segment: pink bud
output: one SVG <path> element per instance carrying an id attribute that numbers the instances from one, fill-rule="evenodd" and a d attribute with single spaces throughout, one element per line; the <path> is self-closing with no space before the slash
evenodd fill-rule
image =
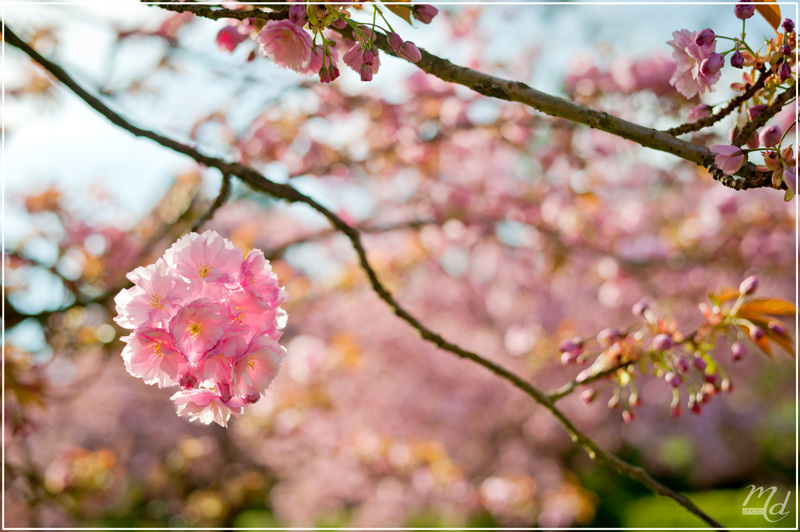
<path id="1" fill-rule="evenodd" d="M 642 300 L 633 305 L 632 312 L 634 316 L 644 316 L 645 312 L 649 309 L 649 305 L 646 301 Z"/>
<path id="2" fill-rule="evenodd" d="M 695 39 L 695 43 L 699 46 L 703 46 L 708 45 L 714 42 L 715 38 L 715 33 L 710 28 L 706 28 L 698 33 Z"/>
<path id="3" fill-rule="evenodd" d="M 759 283 L 758 277 L 754 275 L 749 277 L 742 281 L 739 288 L 739 293 L 746 295 L 751 295 L 757 290 Z"/>
<path id="4" fill-rule="evenodd" d="M 750 18 L 754 15 L 755 11 L 755 7 L 752 3 L 748 4 L 744 4 L 741 1 L 735 5 L 734 10 L 734 15 L 741 20 L 745 20 Z"/>
<path id="5" fill-rule="evenodd" d="M 671 336 L 667 334 L 660 334 L 653 338 L 652 348 L 657 351 L 665 351 L 673 347 L 674 347 L 674 342 Z"/>
<path id="6" fill-rule="evenodd" d="M 180 378 L 179 383 L 181 387 L 186 389 L 190 389 L 194 388 L 197 384 L 198 380 L 194 375 L 190 374 L 186 374 Z"/>
<path id="7" fill-rule="evenodd" d="M 696 368 L 701 371 L 705 371 L 706 365 L 707 365 L 705 360 L 701 357 L 698 356 L 693 358 L 693 362 Z"/>
<path id="8" fill-rule="evenodd" d="M 676 418 L 680 416 L 682 412 L 681 410 L 681 406 L 677 403 L 673 403 L 671 406 L 670 411 L 670 415 L 671 417 Z"/>
<path id="9" fill-rule="evenodd" d="M 744 64 L 744 57 L 741 52 L 737 50 L 731 57 L 730 62 L 731 66 L 739 69 L 743 68 Z"/>
<path id="10" fill-rule="evenodd" d="M 665 376 L 665 380 L 670 387 L 675 388 L 679 387 L 684 380 L 678 375 L 669 371 Z"/>
<path id="11" fill-rule="evenodd" d="M 778 72 L 780 81 L 784 82 L 791 78 L 792 74 L 790 65 L 786 62 L 781 64 Z"/>
<path id="12" fill-rule="evenodd" d="M 638 394 L 632 394 L 629 399 L 629 405 L 634 408 L 641 406 L 641 400 Z"/>
<path id="13" fill-rule="evenodd" d="M 565 352 L 561 354 L 560 360 L 563 365 L 567 365 L 576 362 L 580 356 L 580 352 Z"/>
<path id="14" fill-rule="evenodd" d="M 776 322 L 769 322 L 768 327 L 770 330 L 780 335 L 787 336 L 788 332 L 786 328 L 783 324 Z"/>
<path id="15" fill-rule="evenodd" d="M 558 350 L 563 353 L 566 352 L 580 351 L 582 348 L 582 343 L 578 337 L 564 340 L 558 344 Z"/>
<path id="16" fill-rule="evenodd" d="M 610 398 L 607 404 L 608 408 L 613 409 L 615 409 L 619 407 L 619 398 L 616 396 L 612 396 L 611 400 Z"/>
<path id="17" fill-rule="evenodd" d="M 335 80 L 336 79 L 340 76 L 340 72 L 337 66 L 333 65 L 331 65 L 328 69 L 329 76 L 331 81 Z"/>
<path id="18" fill-rule="evenodd" d="M 624 410 L 622 413 L 622 417 L 625 423 L 629 423 L 633 421 L 635 419 L 635 415 L 632 411 L 628 410 Z"/>
<path id="19" fill-rule="evenodd" d="M 581 401 L 588 405 L 593 402 L 596 397 L 596 392 L 592 389 L 587 389 L 582 391 L 579 395 Z"/>
<path id="20" fill-rule="evenodd" d="M 679 372 L 684 373 L 688 372 L 690 368 L 690 364 L 686 357 L 680 356 L 679 356 L 677 360 L 676 366 Z"/>
<path id="21" fill-rule="evenodd" d="M 618 331 L 610 328 L 607 328 L 600 331 L 597 336 L 597 340 L 600 345 L 605 348 L 610 347 L 617 340 L 618 336 Z"/>
<path id="22" fill-rule="evenodd" d="M 398 52 L 399 56 L 413 63 L 416 63 L 420 61 L 422 57 L 420 51 L 414 43 L 410 41 L 403 43 L 403 44 Z"/>
<path id="23" fill-rule="evenodd" d="M 414 6 L 412 13 L 415 18 L 425 24 L 429 24 L 438 13 L 439 11 L 438 9 L 430 5 L 426 4 L 423 4 Z"/>
<path id="24" fill-rule="evenodd" d="M 243 399 L 246 404 L 252 404 L 258 402 L 260 398 L 260 395 L 256 393 L 252 393 L 245 396 Z"/>
<path id="25" fill-rule="evenodd" d="M 301 3 L 292 3 L 289 12 L 289 17 L 290 21 L 297 25 L 304 25 L 306 18 L 306 10 L 305 6 Z"/>
<path id="26" fill-rule="evenodd" d="M 372 65 L 374 61 L 375 55 L 372 49 L 368 49 L 363 52 L 362 59 L 363 64 Z"/>
<path id="27" fill-rule="evenodd" d="M 790 33 L 794 31 L 795 29 L 795 25 L 794 23 L 791 19 L 787 18 L 783 20 L 782 26 L 786 33 Z"/>
<path id="28" fill-rule="evenodd" d="M 338 18 L 337 19 L 333 21 L 330 25 L 332 27 L 338 29 L 344 29 L 347 25 L 347 24 L 344 19 Z"/>
<path id="29" fill-rule="evenodd" d="M 732 382 L 728 379 L 724 379 L 721 383 L 720 388 L 722 392 L 728 393 L 733 391 L 733 386 Z"/>
<path id="30" fill-rule="evenodd" d="M 771 147 L 776 145 L 781 141 L 782 133 L 779 127 L 775 125 L 771 125 L 773 126 L 766 127 L 762 129 L 759 135 L 759 140 L 762 146 L 767 147 Z"/>
<path id="31" fill-rule="evenodd" d="M 746 349 L 743 343 L 736 341 L 731 347 L 731 356 L 733 361 L 736 362 L 743 359 L 746 354 Z"/>
<path id="32" fill-rule="evenodd" d="M 751 339 L 755 342 L 757 342 L 763 338 L 765 334 L 764 330 L 760 327 L 756 326 L 750 329 L 750 335 Z"/>
<path id="33" fill-rule="evenodd" d="M 705 374 L 704 376 L 704 380 L 708 383 L 712 384 L 712 386 L 715 384 L 718 378 L 718 374 Z"/>
<path id="34" fill-rule="evenodd" d="M 389 32 L 387 35 L 387 39 L 389 43 L 396 53 L 399 53 L 399 48 L 403 45 L 404 41 L 402 39 L 397 33 L 393 32 Z"/>
<path id="35" fill-rule="evenodd" d="M 228 52 L 233 52 L 238 45 L 246 39 L 246 35 L 239 32 L 237 26 L 230 25 L 222 28 L 218 33 L 216 39 L 216 43 L 219 49 Z"/>
<path id="36" fill-rule="evenodd" d="M 754 120 L 758 116 L 760 115 L 767 106 L 766 104 L 756 105 L 751 107 L 747 110 L 748 116 L 750 120 Z"/>
<path id="37" fill-rule="evenodd" d="M 362 63 L 360 70 L 360 77 L 361 81 L 366 82 L 372 81 L 373 77 L 372 69 L 370 65 L 366 63 Z"/>
<path id="38" fill-rule="evenodd" d="M 694 414 L 698 415 L 700 414 L 702 409 L 700 403 L 695 401 L 690 401 L 689 408 L 690 406 L 690 411 Z"/>
<path id="39" fill-rule="evenodd" d="M 701 62 L 700 69 L 701 74 L 708 76 L 715 74 L 724 66 L 725 62 L 724 58 L 721 54 L 717 53 L 713 53 Z"/>
<path id="40" fill-rule="evenodd" d="M 320 70 L 319 73 L 320 81 L 323 83 L 329 83 L 332 81 L 329 72 L 327 68 L 323 66 Z"/>

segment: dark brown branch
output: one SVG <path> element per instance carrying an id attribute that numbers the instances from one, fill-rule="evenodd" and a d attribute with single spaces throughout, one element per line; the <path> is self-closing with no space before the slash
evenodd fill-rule
<path id="1" fill-rule="evenodd" d="M 759 77 L 753 85 L 749 86 L 744 93 L 734 98 L 723 108 L 709 116 L 701 119 L 665 130 L 664 133 L 675 136 L 697 131 L 709 127 L 723 119 L 752 97 L 755 93 L 762 89 L 768 76 L 766 70 L 762 68 Z"/>
<path id="2" fill-rule="evenodd" d="M 166 3 L 155 4 L 159 7 L 166 10 L 181 13 L 190 12 L 196 15 L 213 20 L 218 20 L 224 18 L 243 20 L 250 18 L 255 18 L 263 20 L 279 20 L 288 18 L 288 11 L 263 11 L 259 9 L 245 10 L 235 10 L 217 6 L 201 5 L 190 3 Z M 149 3 L 144 0 L 140 0 L 144 3 Z"/>
<path id="3" fill-rule="evenodd" d="M 191 231 L 196 232 L 208 221 L 213 217 L 215 213 L 224 203 L 229 198 L 231 190 L 231 174 L 223 174 L 221 186 L 219 194 L 210 207 L 197 221 L 192 228 Z"/>
<path id="4" fill-rule="evenodd" d="M 428 328 L 401 306 L 383 285 L 368 260 L 359 231 L 349 225 L 327 208 L 288 185 L 272 182 L 250 167 L 203 154 L 194 148 L 158 134 L 133 125 L 82 88 L 61 68 L 39 54 L 17 36 L 3 23 L 4 41 L 20 49 L 73 91 L 89 105 L 116 125 L 138 136 L 151 139 L 165 147 L 186 155 L 201 164 L 218 169 L 224 174 L 230 174 L 237 177 L 257 190 L 288 201 L 306 204 L 324 216 L 334 227 L 348 238 L 357 254 L 360 265 L 366 274 L 373 290 L 392 310 L 395 314 L 417 331 L 420 336 L 438 347 L 459 357 L 474 362 L 515 386 L 543 406 L 557 418 L 574 441 L 586 450 L 591 458 L 600 461 L 644 485 L 657 494 L 667 496 L 715 528 L 722 528 L 719 523 L 706 514 L 689 499 L 658 482 L 644 469 L 628 463 L 618 457 L 603 450 L 576 427 L 545 393 L 511 371 L 475 353 L 450 342 Z"/>
<path id="5" fill-rule="evenodd" d="M 740 147 L 755 133 L 757 129 L 763 126 L 786 105 L 786 102 L 795 95 L 795 89 L 796 83 L 792 83 L 786 90 L 775 98 L 773 102 L 769 105 L 754 119 L 748 122 L 736 136 L 733 140 L 731 144 Z"/>

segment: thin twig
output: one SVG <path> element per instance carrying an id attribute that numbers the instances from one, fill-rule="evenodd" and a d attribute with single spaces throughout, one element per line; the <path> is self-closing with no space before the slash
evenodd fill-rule
<path id="1" fill-rule="evenodd" d="M 215 213 L 225 202 L 229 198 L 231 190 L 231 174 L 223 174 L 221 186 L 219 194 L 210 207 L 197 221 L 191 229 L 192 232 L 196 232 L 208 221 L 213 217 Z"/>
<path id="2" fill-rule="evenodd" d="M 576 378 L 562 386 L 548 393 L 548 397 L 551 401 L 555 402 L 572 393 L 577 387 L 586 385 L 603 378 L 611 375 L 633 363 L 632 361 L 626 360 L 610 367 L 598 371 L 582 379 Z"/>
<path id="3" fill-rule="evenodd" d="M 709 116 L 665 130 L 664 133 L 675 136 L 697 131 L 709 127 L 723 119 L 748 100 L 758 91 L 763 87 L 766 80 L 769 75 L 763 67 L 759 77 L 753 85 L 749 86 L 745 92 L 731 100 L 726 106 L 715 113 Z"/>
<path id="4" fill-rule="evenodd" d="M 586 450 L 590 457 L 612 467 L 619 472 L 637 481 L 657 494 L 667 496 L 715 528 L 722 528 L 718 522 L 706 514 L 690 500 L 660 483 L 641 467 L 635 466 L 604 450 L 577 428 L 546 394 L 513 372 L 475 353 L 450 342 L 428 328 L 401 306 L 383 285 L 368 260 L 359 231 L 349 225 L 327 208 L 288 185 L 272 182 L 252 168 L 235 162 L 229 162 L 203 154 L 194 148 L 158 134 L 133 125 L 78 85 L 62 68 L 43 57 L 18 37 L 3 23 L 5 42 L 20 49 L 73 91 L 98 112 L 120 127 L 136 135 L 151 139 L 165 147 L 186 155 L 203 165 L 216 168 L 224 174 L 232 174 L 256 189 L 279 198 L 308 205 L 328 219 L 331 224 L 348 238 L 357 254 L 360 265 L 366 274 L 373 290 L 392 310 L 395 314 L 417 331 L 421 337 L 444 350 L 480 365 L 524 392 L 548 410 L 557 418 L 574 441 Z"/>
<path id="5" fill-rule="evenodd" d="M 773 102 L 764 109 L 761 112 L 757 117 L 746 124 L 733 140 L 731 144 L 735 146 L 740 147 L 754 134 L 757 129 L 761 127 L 784 107 L 787 101 L 795 95 L 795 87 L 796 83 L 793 82 L 784 92 L 777 96 Z"/>

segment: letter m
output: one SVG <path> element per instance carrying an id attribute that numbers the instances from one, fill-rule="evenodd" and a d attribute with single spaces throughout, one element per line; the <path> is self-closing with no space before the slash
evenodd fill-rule
<path id="1" fill-rule="evenodd" d="M 755 485 L 751 485 L 747 487 L 751 490 L 747 497 L 743 503 L 743 506 L 746 506 L 751 497 L 752 497 L 753 493 L 758 492 L 757 499 L 762 497 L 766 491 L 770 493 L 769 497 L 768 502 L 778 489 L 774 486 L 766 489 L 762 487 L 756 487 Z"/>

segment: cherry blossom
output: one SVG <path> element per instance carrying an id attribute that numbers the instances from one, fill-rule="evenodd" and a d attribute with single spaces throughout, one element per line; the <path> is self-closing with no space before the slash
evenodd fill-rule
<path id="1" fill-rule="evenodd" d="M 720 78 L 720 69 L 715 67 L 719 64 L 715 54 L 716 40 L 706 44 L 696 44 L 698 33 L 683 29 L 673 33 L 673 40 L 668 42 L 673 48 L 673 57 L 678 64 L 670 82 L 682 95 L 688 98 L 703 94 L 706 90 L 713 91 L 712 87 Z M 710 57 L 716 63 L 712 69 L 702 69 L 701 64 Z M 705 43 L 706 39 L 700 39 L 700 43 Z"/>
<path id="2" fill-rule="evenodd" d="M 256 38 L 261 45 L 261 52 L 281 67 L 291 69 L 301 73 L 305 72 L 311 62 L 312 54 L 312 41 L 310 36 L 307 32 L 290 20 L 269 21 Z"/>

